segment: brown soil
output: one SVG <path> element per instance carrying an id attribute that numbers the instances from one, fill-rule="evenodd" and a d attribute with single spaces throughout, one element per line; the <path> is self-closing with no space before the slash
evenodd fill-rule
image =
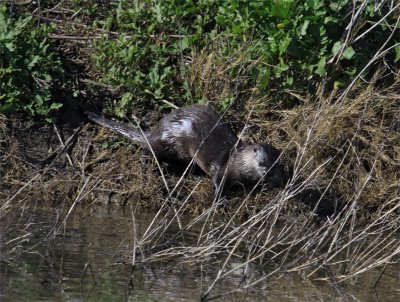
<path id="1" fill-rule="evenodd" d="M 56 204 L 78 200 L 93 203 L 112 203 L 124 205 L 129 202 L 148 207 L 157 208 L 157 204 L 164 200 L 169 195 L 155 161 L 143 153 L 141 149 L 116 134 L 92 124 L 83 117 L 76 128 L 72 128 L 68 125 L 55 126 L 45 123 L 39 123 L 27 120 L 20 116 L 1 117 L 1 147 L 0 151 L 1 165 L 0 198 L 6 201 L 16 201 L 29 199 L 33 202 L 42 202 L 50 204 Z M 211 181 L 201 175 L 194 174 L 185 178 L 181 187 L 174 196 L 184 195 L 201 180 L 197 191 L 192 198 L 198 199 L 201 204 L 210 196 L 214 196 Z M 164 163 L 160 163 L 169 187 L 172 188 L 179 180 L 179 172 Z M 154 121 L 159 117 L 155 116 Z"/>
<path id="2" fill-rule="evenodd" d="M 14 204 L 22 201 L 35 203 L 40 201 L 44 205 L 56 205 L 66 202 L 71 203 L 75 201 L 88 203 L 125 205 L 129 203 L 139 206 L 156 209 L 165 201 L 169 194 L 163 179 L 165 179 L 170 191 L 178 184 L 178 188 L 172 194 L 171 202 L 184 204 L 188 211 L 195 214 L 212 203 L 214 194 L 211 180 L 197 169 L 193 169 L 192 173 L 181 179 L 182 174 L 186 167 L 175 163 L 160 163 L 162 174 L 158 167 L 156 161 L 144 153 L 141 148 L 109 130 L 90 123 L 82 114 L 67 112 L 67 121 L 56 126 L 43 122 L 28 120 L 21 116 L 1 117 L 1 133 L 2 137 L 0 153 L 1 165 L 0 198 L 4 200 L 4 204 Z M 138 112 L 138 116 L 143 116 L 144 128 L 155 123 L 160 117 L 159 113 Z M 259 202 L 260 195 L 255 193 L 243 215 L 247 215 L 263 204 Z M 229 203 L 233 205 L 243 199 L 245 192 L 238 191 L 229 196 Z M 277 192 L 272 190 L 262 194 L 263 198 L 273 197 Z M 189 197 L 189 202 L 184 201 Z M 225 207 L 220 211 L 226 211 Z"/>
<path id="3" fill-rule="evenodd" d="M 313 209 L 317 201 L 320 206 L 315 210 L 320 214 L 331 214 L 341 204 L 358 203 L 360 215 L 372 215 L 383 207 L 395 207 L 399 191 L 400 143 L 397 84 L 384 92 L 374 91 L 372 86 L 362 90 L 357 96 L 338 105 L 332 104 L 330 99 L 322 100 L 318 103 L 305 101 L 303 105 L 290 110 L 273 110 L 266 108 L 250 113 L 253 108 L 242 110 L 241 115 L 250 116 L 248 124 L 254 126 L 249 130 L 244 131 L 244 139 L 248 141 L 265 141 L 274 145 L 283 151 L 282 161 L 287 171 L 289 183 L 285 190 L 280 189 L 259 191 L 252 194 L 241 211 L 243 216 L 250 215 L 268 203 L 281 193 L 286 195 L 288 200 L 302 201 L 286 203 L 291 210 L 306 206 Z M 44 202 L 48 204 L 56 204 L 67 202 L 110 203 L 124 205 L 128 203 L 157 209 L 166 201 L 174 205 L 178 204 L 192 213 L 197 213 L 213 202 L 213 189 L 210 179 L 202 174 L 192 173 L 180 179 L 183 170 L 172 164 L 161 163 L 161 170 L 152 158 L 144 155 L 141 149 L 111 131 L 90 123 L 81 112 L 65 107 L 57 126 L 25 119 L 21 116 L 0 117 L 0 198 L 7 204 L 20 201 Z M 161 115 L 159 111 L 147 108 L 135 108 L 135 113 L 140 119 L 144 128 L 154 125 Z M 229 210 L 235 211 L 235 204 L 240 204 L 246 194 L 240 192 L 228 196 Z M 240 129 L 245 123 L 236 123 L 234 128 Z"/>

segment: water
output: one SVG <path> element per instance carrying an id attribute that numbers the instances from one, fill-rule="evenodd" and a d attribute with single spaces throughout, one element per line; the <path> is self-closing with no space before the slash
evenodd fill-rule
<path id="1" fill-rule="evenodd" d="M 0 263 L 0 301 L 200 301 L 201 287 L 212 280 L 212 276 L 202 275 L 200 271 L 193 266 L 172 268 L 171 264 L 160 264 L 148 265 L 134 270 L 131 279 L 131 270 L 125 254 L 133 247 L 131 213 L 120 208 L 92 207 L 75 209 L 62 230 L 54 238 L 54 227 L 60 214 L 60 209 L 27 209 L 21 214 L 14 214 L 12 223 L 15 230 L 25 228 L 26 240 L 15 246 L 15 253 L 9 254 L 9 263 Z M 335 290 L 326 282 L 311 282 L 299 275 L 295 274 L 279 278 L 272 278 L 248 291 L 244 291 L 231 295 L 223 296 L 215 301 L 385 301 L 400 301 L 400 265 L 386 268 L 376 291 L 371 289 L 380 274 L 378 270 L 362 275 L 354 285 L 341 285 Z M 233 276 L 220 283 L 213 294 L 224 293 L 226 288 L 234 288 L 240 283 L 240 276 Z M 139 231 L 153 218 L 153 213 L 141 213 L 138 223 Z M 2 235 L 2 245 L 6 242 L 9 235 Z M 4 221 L 0 234 L 6 229 Z"/>

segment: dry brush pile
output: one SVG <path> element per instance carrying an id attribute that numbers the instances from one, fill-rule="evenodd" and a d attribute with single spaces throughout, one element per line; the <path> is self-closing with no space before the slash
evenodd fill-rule
<path id="1" fill-rule="evenodd" d="M 247 196 L 239 195 L 222 200 L 213 200 L 211 180 L 198 176 L 170 177 L 164 169 L 160 170 L 151 158 L 146 159 L 137 148 L 122 141 L 114 134 L 86 123 L 63 139 L 57 127 L 44 126 L 38 129 L 29 124 L 15 125 L 22 120 L 1 117 L 2 228 L 11 230 L 16 216 L 5 215 L 13 206 L 25 207 L 34 201 L 56 204 L 67 209 L 58 224 L 66 223 L 70 214 L 79 202 L 116 203 L 132 206 L 133 222 L 143 206 L 157 210 L 153 221 L 141 232 L 132 228 L 135 244 L 126 256 L 133 266 L 160 261 L 203 266 L 203 272 L 212 276 L 203 292 L 204 298 L 211 297 L 214 286 L 228 276 L 242 274 L 245 281 L 237 290 L 248 288 L 271 277 L 290 272 L 306 272 L 308 277 L 343 281 L 397 259 L 400 251 L 399 229 L 400 185 L 400 140 L 399 97 L 397 84 L 380 91 L 373 84 L 356 88 L 351 95 L 338 102 L 340 91 L 325 98 L 320 97 L 319 101 L 302 99 L 303 104 L 290 110 L 254 111 L 249 105 L 247 125 L 253 125 L 262 131 L 244 130 L 245 139 L 261 140 L 260 133 L 268 132 L 268 141 L 282 150 L 282 161 L 288 172 L 285 188 L 257 190 Z M 18 254 L 18 244 L 32 235 L 27 228 L 21 233 L 10 232 L 7 242 L 1 248 L 8 250 L 7 257 Z M 275 120 L 262 118 L 273 113 Z"/>
<path id="2" fill-rule="evenodd" d="M 166 198 L 154 220 L 143 234 L 134 233 L 138 241 L 131 252 L 132 264 L 171 260 L 181 263 L 198 264 L 215 277 L 204 286 L 203 299 L 211 298 L 213 288 L 227 277 L 240 273 L 245 281 L 238 288 L 228 292 L 241 291 L 269 278 L 290 272 L 305 272 L 308 277 L 326 279 L 334 283 L 347 280 L 367 271 L 398 259 L 400 251 L 399 229 L 400 185 L 400 121 L 398 83 L 379 91 L 372 84 L 355 90 L 352 96 L 337 102 L 340 92 L 318 101 L 309 100 L 292 110 L 273 112 L 279 119 L 275 122 L 263 122 L 262 117 L 252 120 L 270 133 L 269 140 L 283 150 L 282 160 L 287 164 L 290 176 L 286 185 L 282 190 L 268 191 L 226 201 L 214 200 L 212 204 L 203 206 L 198 215 L 188 221 L 186 211 L 190 203 L 190 198 L 177 198 L 172 194 Z M 180 227 L 173 239 L 164 237 L 171 225 Z M 315 213 L 324 214 L 326 209 L 333 215 L 322 218 Z M 186 240 L 187 234 L 195 233 L 195 240 Z M 254 267 L 262 268 L 263 274 L 254 274 Z M 223 207 L 228 213 L 222 215 Z M 179 239 L 179 245 L 173 244 Z"/>

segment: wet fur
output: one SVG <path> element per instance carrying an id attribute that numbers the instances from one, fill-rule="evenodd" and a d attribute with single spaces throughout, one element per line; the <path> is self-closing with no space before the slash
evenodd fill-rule
<path id="1" fill-rule="evenodd" d="M 248 186 L 257 184 L 261 180 L 265 180 L 274 186 L 281 182 L 281 174 L 278 162 L 279 153 L 272 145 L 262 144 L 247 144 L 238 139 L 229 126 L 223 120 L 221 116 L 209 107 L 198 105 L 192 105 L 179 108 L 164 116 L 154 128 L 144 133 L 144 137 L 136 128 L 122 122 L 109 120 L 90 112 L 86 113 L 89 119 L 103 126 L 114 130 L 149 149 L 149 144 L 157 158 L 187 161 L 193 160 L 202 170 L 212 177 L 217 193 L 237 184 Z"/>

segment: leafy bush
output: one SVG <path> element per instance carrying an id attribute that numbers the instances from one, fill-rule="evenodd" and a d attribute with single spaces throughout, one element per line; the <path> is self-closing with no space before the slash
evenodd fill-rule
<path id="1" fill-rule="evenodd" d="M 3 5 L 0 9 L 0 112 L 23 111 L 27 113 L 31 116 L 39 115 L 47 117 L 51 110 L 61 107 L 61 104 L 51 101 L 51 88 L 56 76 L 60 77 L 62 73 L 59 59 L 55 53 L 50 49 L 50 45 L 46 37 L 51 28 L 43 25 L 37 26 L 31 16 L 15 19 L 10 18 L 7 13 L 6 9 Z"/>
<path id="2" fill-rule="evenodd" d="M 341 71 L 336 73 L 330 72 L 331 81 L 337 81 L 337 84 L 348 82 L 359 72 L 377 52 L 391 33 L 391 29 L 387 24 L 395 25 L 396 19 L 395 9 L 386 20 L 386 24 L 375 23 L 387 13 L 390 7 L 386 6 L 378 7 L 374 2 L 357 1 L 358 6 L 353 7 L 353 1 L 345 0 L 330 1 L 314 0 L 309 0 L 302 2 L 290 0 L 271 1 L 267 0 L 245 1 L 222 1 L 216 21 L 234 38 L 237 43 L 243 43 L 251 36 L 255 43 L 251 59 L 257 59 L 260 63 L 253 72 L 253 76 L 261 90 L 268 88 L 270 84 L 284 88 L 295 88 L 301 90 L 307 89 L 310 80 L 318 79 L 327 75 L 328 69 L 335 69 Z M 373 24 L 377 25 L 367 38 L 353 43 L 357 36 L 370 28 Z M 333 64 L 335 60 L 329 63 L 330 59 L 338 55 L 337 64 Z M 358 18 L 352 19 L 355 13 L 360 13 Z M 346 39 L 348 33 L 348 42 L 344 43 Z M 396 38 L 400 38 L 399 31 Z"/>
<path id="3" fill-rule="evenodd" d="M 113 26 L 120 32 L 125 33 L 112 40 L 106 38 L 95 43 L 95 51 L 92 58 L 95 66 L 101 76 L 100 80 L 104 83 L 120 90 L 122 96 L 120 101 L 115 104 L 115 111 L 117 115 L 123 115 L 132 102 L 146 101 L 154 99 L 161 99 L 165 98 L 174 99 L 182 98 L 185 93 L 183 89 L 180 69 L 185 67 L 178 65 L 183 56 L 190 53 L 188 36 L 197 33 L 199 37 L 202 29 L 197 13 L 200 9 L 194 10 L 189 9 L 193 4 L 183 1 L 169 1 L 153 3 L 149 1 L 120 1 L 113 14 L 102 21 L 95 21 L 108 30 Z M 193 22 L 191 28 L 185 27 L 188 22 Z M 181 24 L 185 25 L 178 28 L 175 24 Z M 191 40 L 196 38 L 191 36 Z"/>
<path id="4" fill-rule="evenodd" d="M 242 64 L 247 65 L 246 81 L 241 84 L 243 89 L 254 88 L 262 95 L 276 90 L 279 95 L 286 89 L 293 89 L 302 93 L 311 92 L 323 78 L 330 88 L 344 86 L 356 77 L 361 71 L 372 74 L 379 66 L 365 69 L 368 63 L 377 53 L 386 41 L 390 42 L 386 47 L 393 46 L 400 38 L 398 31 L 389 40 L 396 21 L 395 11 L 387 4 L 376 5 L 374 2 L 342 0 L 333 1 L 309 0 L 302 2 L 291 0 L 272 1 L 268 0 L 240 0 L 228 1 L 224 0 L 174 1 L 170 0 L 162 1 L 136 0 L 138 1 L 119 1 L 102 20 L 97 20 L 96 24 L 102 26 L 107 32 L 112 30 L 122 34 L 110 39 L 108 35 L 95 45 L 93 61 L 102 82 L 119 89 L 123 98 L 115 105 L 119 115 L 123 114 L 133 101 L 143 101 L 166 98 L 173 100 L 182 99 L 184 103 L 202 100 L 202 95 L 196 95 L 196 87 L 190 87 L 184 76 L 191 67 L 185 59 L 202 50 L 217 37 L 223 37 L 217 51 L 228 60 L 238 52 L 242 52 Z M 399 59 L 400 47 L 398 46 L 386 55 L 392 63 Z M 364 38 L 356 39 L 361 33 L 366 33 Z M 386 13 L 385 22 L 378 22 Z"/>

